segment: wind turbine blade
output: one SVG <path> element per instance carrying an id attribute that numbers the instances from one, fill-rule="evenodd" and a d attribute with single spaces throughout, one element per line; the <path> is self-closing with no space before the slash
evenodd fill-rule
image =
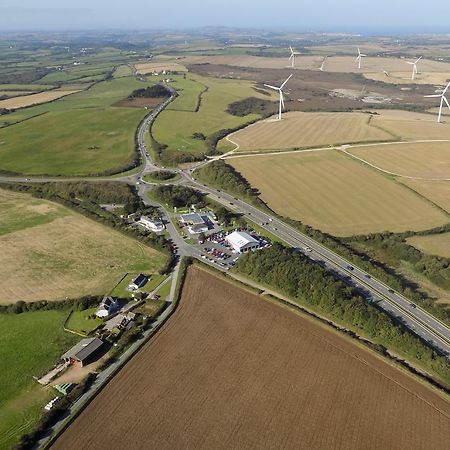
<path id="1" fill-rule="evenodd" d="M 291 55 L 294 54 L 293 48 L 290 46 L 289 49 L 290 47 Z"/>
<path id="2" fill-rule="evenodd" d="M 284 98 L 284 96 L 281 90 L 280 93 L 280 98 L 283 110 L 284 108 L 285 110 Z"/>
<path id="3" fill-rule="evenodd" d="M 365 57 L 368 55 L 364 54 L 360 54 L 361 57 Z"/>
<path id="4" fill-rule="evenodd" d="M 407 61 L 405 62 L 410 65 L 414 65 L 416 63 Z"/>
<path id="5" fill-rule="evenodd" d="M 450 107 L 450 105 L 446 97 L 444 95 L 443 98 L 445 102 L 448 107 L 449 109 Z"/>
<path id="6" fill-rule="evenodd" d="M 360 55 L 361 54 L 360 49 L 358 46 L 358 54 Z"/>
<path id="7" fill-rule="evenodd" d="M 442 94 L 435 94 L 433 95 L 429 95 L 423 96 L 426 98 L 438 98 L 442 97 Z"/>
<path id="8" fill-rule="evenodd" d="M 450 86 L 450 81 L 445 88 L 442 93 L 442 95 L 446 95 L 445 94 L 449 88 Z"/>
<path id="9" fill-rule="evenodd" d="M 280 87 L 279 89 L 281 90 L 286 84 L 293 75 L 292 73 L 283 83 Z"/>
<path id="10" fill-rule="evenodd" d="M 414 62 L 417 63 L 421 60 L 423 56 L 421 56 Z"/>
<path id="11" fill-rule="evenodd" d="M 264 84 L 264 86 L 274 90 L 280 90 L 280 88 L 270 85 L 266 84 Z"/>

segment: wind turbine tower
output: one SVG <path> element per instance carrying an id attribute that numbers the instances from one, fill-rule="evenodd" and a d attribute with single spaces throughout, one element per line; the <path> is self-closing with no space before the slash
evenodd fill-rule
<path id="1" fill-rule="evenodd" d="M 441 99 L 437 122 L 439 123 L 441 122 L 442 112 L 444 101 L 450 110 L 450 104 L 448 100 L 445 95 L 450 87 L 450 81 L 446 86 L 441 94 L 428 95 L 424 97 L 431 98 L 439 98 Z"/>
<path id="2" fill-rule="evenodd" d="M 367 56 L 367 55 L 360 52 L 360 48 L 358 46 L 358 55 L 356 59 L 356 60 L 358 63 L 358 68 L 361 69 L 361 64 L 362 58 Z"/>
<path id="3" fill-rule="evenodd" d="M 286 84 L 292 76 L 294 74 L 291 74 L 282 84 L 280 87 L 264 84 L 264 86 L 279 92 L 279 109 L 278 120 L 281 120 L 282 115 L 282 111 L 285 107 L 284 102 L 283 89 Z"/>
<path id="4" fill-rule="evenodd" d="M 291 65 L 290 67 L 293 68 L 295 67 L 295 56 L 301 54 L 298 52 L 294 52 L 293 48 L 290 45 L 290 50 L 291 54 L 289 58 L 289 63 L 290 61 Z"/>
<path id="5" fill-rule="evenodd" d="M 417 63 L 422 59 L 422 56 L 415 61 L 413 62 L 406 61 L 406 63 L 413 66 L 412 72 L 412 76 L 411 79 L 413 80 L 415 79 L 415 75 L 419 74 L 418 73 L 417 67 Z"/>

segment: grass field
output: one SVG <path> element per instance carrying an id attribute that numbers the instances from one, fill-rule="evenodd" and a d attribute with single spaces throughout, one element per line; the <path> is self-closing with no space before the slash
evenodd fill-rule
<path id="1" fill-rule="evenodd" d="M 354 142 L 359 142 L 391 140 L 396 139 L 392 134 L 371 125 L 372 115 L 362 113 L 315 113 L 291 112 L 283 115 L 283 121 L 264 120 L 231 134 L 230 138 L 240 146 L 239 151 L 266 150 L 274 150 L 333 145 Z"/>
<path id="2" fill-rule="evenodd" d="M 420 180 L 400 179 L 401 182 L 421 195 L 427 198 L 450 214 L 450 182 L 446 181 L 428 181 Z"/>
<path id="3" fill-rule="evenodd" d="M 119 65 L 114 72 L 113 75 L 114 78 L 118 78 L 130 76 L 133 74 L 132 68 L 130 66 L 126 65 Z"/>
<path id="4" fill-rule="evenodd" d="M 280 306 L 273 304 L 198 269 L 191 269 L 188 274 L 179 307 L 167 324 L 93 400 L 53 445 L 53 449 L 80 448 L 108 449 L 114 447 L 147 448 L 170 449 L 179 448 L 194 449 L 325 449 L 420 448 L 447 449 L 450 429 L 450 407 L 448 402 L 422 384 L 350 341 Z"/>
<path id="5" fill-rule="evenodd" d="M 38 104 L 50 102 L 55 100 L 77 92 L 77 91 L 54 90 L 45 92 L 19 96 L 20 97 L 11 98 L 3 100 L 0 100 L 0 108 L 9 109 L 18 109 Z"/>
<path id="6" fill-rule="evenodd" d="M 106 294 L 123 275 L 129 272 L 156 272 L 164 262 L 165 256 L 142 244 L 108 228 L 74 213 L 63 207 L 47 201 L 32 199 L 29 195 L 0 191 L 0 237 L 2 277 L 0 283 L 0 303 L 12 303 L 19 300 L 29 301 L 46 299 L 51 300 L 80 297 L 91 294 Z"/>
<path id="7" fill-rule="evenodd" d="M 70 175 L 78 176 L 101 173 L 109 169 L 117 169 L 132 156 L 134 149 L 134 139 L 135 129 L 145 114 L 145 110 L 130 108 L 106 108 L 104 109 L 70 110 L 56 113 L 52 112 L 4 129 L 0 130 L 0 168 L 12 172 L 31 174 Z M 42 133 L 45 128 L 46 132 Z"/>
<path id="8" fill-rule="evenodd" d="M 99 317 L 92 318 L 88 317 L 96 314 L 97 307 L 95 307 L 80 311 L 76 310 L 71 312 L 65 325 L 67 329 L 71 330 L 75 332 L 87 335 L 88 334 L 99 326 L 103 321 Z"/>
<path id="9" fill-rule="evenodd" d="M 198 96 L 204 88 L 200 89 L 202 84 L 207 87 L 207 91 L 202 94 L 201 103 L 198 112 L 173 110 L 180 107 L 174 102 L 170 110 L 165 110 L 159 115 L 152 128 L 152 133 L 157 141 L 168 146 L 170 150 L 178 150 L 196 154 L 207 151 L 208 147 L 204 140 L 192 138 L 193 133 L 202 133 L 206 136 L 223 129 L 236 127 L 251 120 L 257 119 L 260 115 L 252 114 L 242 117 L 232 116 L 226 112 L 227 107 L 231 102 L 251 96 L 262 97 L 259 93 L 253 89 L 253 83 L 241 80 L 216 79 L 196 76 L 192 76 L 192 80 L 196 82 L 189 85 L 188 91 L 190 107 L 192 108 L 194 95 Z M 187 103 L 183 100 L 183 108 Z M 180 95 L 185 96 L 185 90 Z M 175 129 L 173 123 L 177 124 Z"/>
<path id="10" fill-rule="evenodd" d="M 11 314 L 0 314 L 0 359 L 2 368 L 0 372 L 0 436 L 0 449 L 9 449 L 23 433 L 29 432 L 42 413 L 47 398 L 53 394 L 39 385 L 32 377 L 43 375 L 58 359 L 61 354 L 78 341 L 79 337 L 70 334 L 63 331 L 63 323 L 69 311 L 42 311 L 23 313 L 19 315 Z"/>
<path id="11" fill-rule="evenodd" d="M 100 83 L 85 91 L 60 99 L 48 104 L 31 107 L 21 111 L 7 115 L 4 120 L 10 123 L 30 117 L 34 118 L 0 129 L 0 169 L 21 173 L 59 175 L 86 175 L 118 170 L 131 159 L 134 152 L 134 134 L 138 125 L 145 113 L 145 109 L 111 107 L 143 84 L 131 78 L 120 78 L 112 81 Z"/>
<path id="12" fill-rule="evenodd" d="M 447 223 L 448 219 L 444 214 L 402 186 L 355 161 L 349 157 L 331 150 L 325 151 L 280 155 L 246 157 L 227 159 L 251 184 L 261 192 L 261 198 L 278 213 L 300 221 L 337 236 L 346 236 L 376 232 L 389 231 L 424 230 Z"/>
<path id="13" fill-rule="evenodd" d="M 353 148 L 346 150 L 351 154 L 383 170 L 403 176 L 431 179 L 445 179 L 450 180 L 450 140 L 449 142 L 417 143 L 398 144 Z"/>

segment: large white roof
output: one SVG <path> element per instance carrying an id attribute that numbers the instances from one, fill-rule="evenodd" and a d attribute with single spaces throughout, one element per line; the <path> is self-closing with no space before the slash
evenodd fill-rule
<path id="1" fill-rule="evenodd" d="M 226 240 L 234 247 L 242 248 L 244 246 L 248 244 L 258 244 L 259 242 L 249 234 L 245 232 L 243 232 L 235 231 L 226 237 Z"/>

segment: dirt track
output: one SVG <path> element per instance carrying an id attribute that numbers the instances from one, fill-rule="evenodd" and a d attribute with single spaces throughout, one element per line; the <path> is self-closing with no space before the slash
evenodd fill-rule
<path id="1" fill-rule="evenodd" d="M 416 381 L 343 338 L 289 311 L 247 293 L 198 269 L 191 269 L 189 274 L 179 309 L 164 328 L 112 381 L 74 422 L 53 447 L 57 449 L 99 449 L 122 448 L 145 449 L 365 449 L 447 449 L 450 438 L 450 404 Z"/>

